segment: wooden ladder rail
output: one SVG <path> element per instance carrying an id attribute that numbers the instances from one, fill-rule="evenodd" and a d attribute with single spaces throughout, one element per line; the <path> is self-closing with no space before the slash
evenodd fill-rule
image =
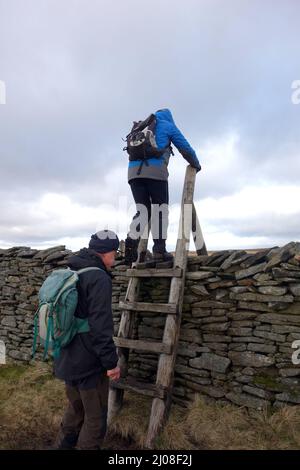
<path id="1" fill-rule="evenodd" d="M 206 246 L 202 232 L 199 220 L 197 214 L 194 202 L 193 201 L 192 208 L 192 232 L 193 240 L 194 242 L 197 255 L 206 255 L 208 254 Z"/>
<path id="2" fill-rule="evenodd" d="M 163 337 L 163 343 L 172 345 L 172 355 L 161 354 L 159 358 L 157 374 L 156 384 L 167 389 L 168 391 L 166 399 L 154 398 L 152 405 L 147 436 L 145 444 L 146 448 L 152 448 L 156 437 L 168 416 L 171 404 L 172 392 L 174 377 L 174 371 L 178 346 L 180 329 L 185 281 L 185 275 L 187 263 L 187 257 L 192 226 L 192 214 L 190 208 L 193 204 L 196 170 L 189 166 L 187 166 L 181 204 L 181 209 L 178 233 L 174 263 L 174 267 L 178 267 L 182 269 L 182 278 L 172 278 L 171 282 L 169 298 L 169 303 L 176 303 L 178 306 L 178 313 L 176 316 L 172 315 L 168 315 L 166 321 Z"/>

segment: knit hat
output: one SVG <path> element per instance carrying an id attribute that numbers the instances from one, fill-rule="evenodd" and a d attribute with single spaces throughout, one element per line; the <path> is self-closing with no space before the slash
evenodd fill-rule
<path id="1" fill-rule="evenodd" d="M 89 248 L 94 250 L 99 253 L 105 253 L 110 252 L 116 250 L 118 250 L 119 244 L 119 239 L 117 235 L 117 234 L 112 231 L 108 230 L 102 230 L 92 235 L 89 244 Z"/>

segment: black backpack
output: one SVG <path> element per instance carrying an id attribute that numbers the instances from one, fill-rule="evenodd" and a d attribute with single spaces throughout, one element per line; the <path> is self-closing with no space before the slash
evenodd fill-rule
<path id="1" fill-rule="evenodd" d="M 156 118 L 154 114 L 152 114 L 143 121 L 134 122 L 132 128 L 130 132 L 126 137 L 127 146 L 123 148 L 124 152 L 126 150 L 129 156 L 129 161 L 141 161 L 141 163 L 137 174 L 140 174 L 144 161 L 147 165 L 147 159 L 152 158 L 159 158 L 166 150 L 169 146 L 162 149 L 158 149 L 157 146 L 155 136 Z"/>

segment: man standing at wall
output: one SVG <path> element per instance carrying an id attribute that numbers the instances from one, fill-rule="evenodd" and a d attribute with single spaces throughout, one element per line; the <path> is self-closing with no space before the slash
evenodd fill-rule
<path id="1" fill-rule="evenodd" d="M 77 445 L 78 449 L 93 450 L 100 449 L 106 432 L 109 383 L 109 379 L 118 380 L 120 376 L 120 370 L 117 366 L 118 358 L 113 339 L 112 296 L 112 282 L 109 270 L 113 265 L 119 245 L 119 239 L 113 231 L 104 230 L 98 232 L 91 237 L 88 248 L 81 249 L 79 253 L 68 260 L 68 265 L 73 271 L 88 267 L 96 267 L 101 269 L 88 271 L 80 274 L 77 286 L 78 290 L 78 302 L 75 316 L 88 319 L 90 332 L 77 334 L 71 342 L 66 347 L 62 348 L 59 357 L 54 360 L 54 370 L 56 377 L 65 381 L 66 387 L 66 394 L 69 402 L 61 423 L 56 442 L 56 449 L 72 449 Z"/>

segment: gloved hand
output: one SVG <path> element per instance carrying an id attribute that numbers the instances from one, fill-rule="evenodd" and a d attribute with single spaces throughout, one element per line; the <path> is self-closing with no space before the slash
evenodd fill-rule
<path id="1" fill-rule="evenodd" d="M 199 163 L 199 166 L 195 166 L 194 168 L 196 168 L 197 172 L 197 173 L 201 170 L 201 166 Z"/>

